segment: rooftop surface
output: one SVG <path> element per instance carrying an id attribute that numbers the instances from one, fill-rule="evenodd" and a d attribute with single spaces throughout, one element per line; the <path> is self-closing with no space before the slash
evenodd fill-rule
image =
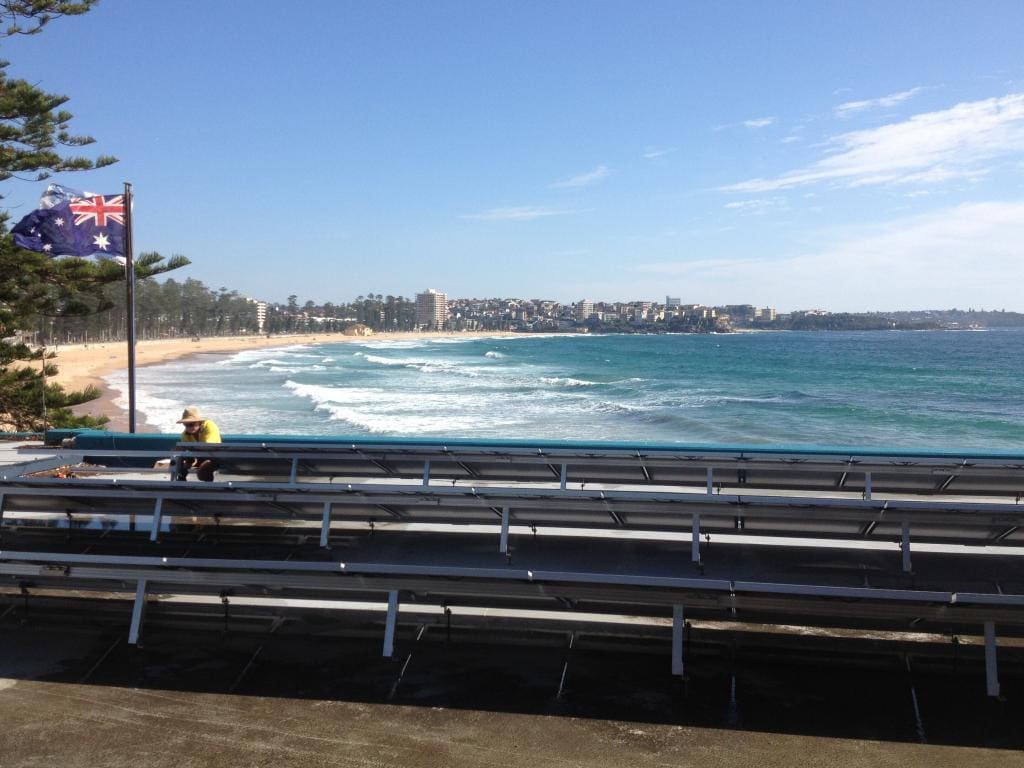
<path id="1" fill-rule="evenodd" d="M 213 631 L 183 634 L 151 632 L 143 649 L 130 648 L 121 637 L 89 630 L 57 631 L 39 616 L 23 624 L 12 613 L 0 623 L 0 745 L 5 766 L 320 766 L 434 767 L 439 766 L 652 766 L 1022 766 L 1021 711 L 984 698 L 975 669 L 957 670 L 914 657 L 908 672 L 898 653 L 872 665 L 848 665 L 838 658 L 810 665 L 785 654 L 755 658 L 709 652 L 697 654 L 688 683 L 669 683 L 660 657 L 581 646 L 569 651 L 564 643 L 519 646 L 425 635 L 392 661 L 379 658 L 377 641 L 354 638 L 257 637 Z"/>

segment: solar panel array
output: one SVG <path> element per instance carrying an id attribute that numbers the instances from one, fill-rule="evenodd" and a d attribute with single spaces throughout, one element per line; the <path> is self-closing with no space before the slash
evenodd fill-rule
<path id="1" fill-rule="evenodd" d="M 578 615 L 673 617 L 687 617 L 896 630 L 971 631 L 997 622 L 1001 634 L 1024 634 L 1023 461 L 1018 457 L 895 455 L 677 449 L 432 444 L 358 443 L 179 444 L 172 457 L 215 457 L 221 466 L 217 483 L 171 482 L 163 471 L 143 473 L 79 465 L 66 478 L 9 472 L 0 485 L 2 591 L 13 597 L 27 592 L 135 594 L 139 617 L 147 594 L 204 595 L 221 594 L 396 602 L 388 614 L 392 632 L 401 603 L 547 611 L 569 627 Z M 126 451 L 88 451 L 92 462 L 120 463 Z"/>

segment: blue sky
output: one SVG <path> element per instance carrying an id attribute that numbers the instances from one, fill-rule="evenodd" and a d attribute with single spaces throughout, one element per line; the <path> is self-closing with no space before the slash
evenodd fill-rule
<path id="1" fill-rule="evenodd" d="M 341 2 L 310 0 L 298 15 L 282 2 L 105 0 L 85 17 L 57 20 L 40 36 L 2 41 L 10 73 L 69 96 L 74 130 L 99 139 L 89 150 L 120 157 L 115 167 L 56 179 L 71 186 L 109 194 L 135 184 L 135 250 L 187 255 L 194 264 L 176 274 L 269 300 L 345 301 L 368 292 L 409 296 L 430 286 L 455 297 L 490 296 L 607 300 L 682 298 L 684 302 L 846 310 L 967 307 L 1024 311 L 1024 7 L 1020 0 L 843 2 Z M 44 184 L 7 182 L 3 192 L 15 218 L 33 208 Z"/>

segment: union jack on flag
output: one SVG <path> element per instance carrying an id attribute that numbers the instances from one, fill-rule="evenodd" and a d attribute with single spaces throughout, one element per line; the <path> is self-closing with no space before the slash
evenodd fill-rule
<path id="1" fill-rule="evenodd" d="M 126 213 L 124 195 L 99 195 L 75 191 L 59 185 L 50 185 L 40 200 L 38 208 L 23 218 L 12 230 L 15 243 L 20 247 L 54 256 L 65 255 L 83 257 L 113 258 L 123 262 Z"/>
<path id="2" fill-rule="evenodd" d="M 106 197 L 99 195 L 93 197 L 81 198 L 71 198 L 69 205 L 71 210 L 75 215 L 75 225 L 79 225 L 91 219 L 97 227 L 107 227 L 107 218 L 120 224 L 124 225 L 124 212 L 123 195 Z"/>

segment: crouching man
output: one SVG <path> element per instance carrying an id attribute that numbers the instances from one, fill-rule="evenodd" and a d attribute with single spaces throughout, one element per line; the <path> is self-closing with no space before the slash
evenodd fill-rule
<path id="1" fill-rule="evenodd" d="M 180 442 L 221 443 L 221 438 L 219 430 L 215 422 L 202 416 L 196 406 L 185 407 L 182 417 L 177 423 L 182 424 L 184 430 L 180 438 Z M 177 467 L 175 479 L 182 481 L 187 479 L 188 470 L 194 466 L 199 480 L 209 482 L 214 480 L 214 473 L 219 467 L 219 463 L 212 459 L 181 458 Z"/>

